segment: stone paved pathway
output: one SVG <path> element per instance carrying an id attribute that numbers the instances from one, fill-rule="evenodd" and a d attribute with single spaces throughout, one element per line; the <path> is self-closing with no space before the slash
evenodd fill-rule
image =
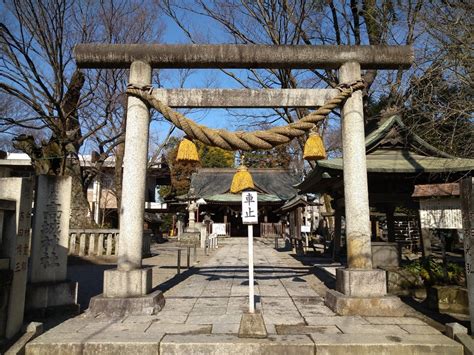
<path id="1" fill-rule="evenodd" d="M 317 294 L 311 283 L 320 282 L 310 273 L 310 269 L 286 253 L 280 253 L 267 244 L 257 240 L 254 249 L 255 261 L 257 308 L 262 312 L 269 335 L 267 339 L 259 340 L 239 339 L 237 335 L 241 316 L 248 308 L 247 249 L 246 239 L 232 239 L 227 241 L 209 258 L 200 265 L 194 274 L 165 292 L 166 305 L 159 314 L 152 316 L 131 316 L 115 319 L 102 317 L 90 318 L 83 315 L 67 321 L 47 332 L 28 346 L 27 354 L 59 353 L 78 354 L 100 351 L 107 348 L 108 353 L 122 352 L 145 353 L 173 353 L 212 353 L 216 354 L 237 353 L 259 353 L 267 351 L 273 353 L 275 345 L 280 344 L 285 351 L 298 354 L 331 351 L 365 353 L 400 353 L 401 348 L 416 354 L 412 347 L 419 347 L 420 353 L 462 354 L 462 349 L 457 344 L 417 318 L 407 317 L 380 317 L 338 316 L 325 306 L 323 298 Z M 390 351 L 384 352 L 386 346 Z"/>
<path id="2" fill-rule="evenodd" d="M 185 324 L 213 324 L 213 333 L 222 332 L 237 333 L 241 315 L 248 309 L 248 290 L 247 247 L 245 239 L 233 239 L 218 250 L 212 259 L 199 268 L 199 272 L 165 293 L 166 305 L 162 312 L 166 314 L 180 309 Z M 275 325 L 283 324 L 290 325 L 306 325 L 305 318 L 320 316 L 334 316 L 333 312 L 324 305 L 324 300 L 309 286 L 304 277 L 308 276 L 308 267 L 303 266 L 300 262 L 285 253 L 280 253 L 258 241 L 255 244 L 255 279 L 256 309 L 262 311 L 268 332 L 276 333 Z"/>

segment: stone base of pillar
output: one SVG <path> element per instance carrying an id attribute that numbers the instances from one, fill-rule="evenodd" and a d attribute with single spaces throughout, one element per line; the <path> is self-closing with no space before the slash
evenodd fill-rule
<path id="1" fill-rule="evenodd" d="M 68 313 L 79 313 L 80 307 L 77 303 L 78 283 L 66 280 L 61 282 L 29 283 L 27 287 L 25 307 L 25 311 L 29 313 L 53 313 L 56 311 L 61 312 L 66 309 Z"/>
<path id="2" fill-rule="evenodd" d="M 151 315 L 156 314 L 165 306 L 165 300 L 161 291 L 155 291 L 142 297 L 120 297 L 112 298 L 99 295 L 91 298 L 88 310 L 86 311 L 87 316 L 95 317 L 100 314 L 109 317 L 121 317 L 129 315 Z"/>
<path id="3" fill-rule="evenodd" d="M 340 315 L 382 316 L 402 316 L 405 312 L 405 307 L 399 298 L 395 296 L 387 296 L 386 271 L 377 269 L 336 269 L 336 290 L 330 290 L 326 293 L 325 304 L 335 312 Z"/>
<path id="4" fill-rule="evenodd" d="M 138 269 L 127 271 L 122 271 L 117 269 L 107 270 L 104 271 L 104 287 L 103 298 L 123 298 L 144 296 L 150 293 L 152 288 L 152 268 L 147 268 L 145 269 Z"/>
<path id="5" fill-rule="evenodd" d="M 347 296 L 356 297 L 382 297 L 387 294 L 386 279 L 386 271 L 378 269 L 336 269 L 336 290 Z"/>
<path id="6" fill-rule="evenodd" d="M 346 316 L 350 315 L 371 316 L 395 316 L 399 317 L 404 316 L 406 312 L 406 308 L 399 298 L 395 296 L 373 297 L 355 297 L 347 296 L 335 290 L 330 290 L 326 292 L 325 300 L 325 304 L 338 315 Z"/>

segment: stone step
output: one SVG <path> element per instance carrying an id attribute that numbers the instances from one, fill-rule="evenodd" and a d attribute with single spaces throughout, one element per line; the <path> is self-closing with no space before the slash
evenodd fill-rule
<path id="1" fill-rule="evenodd" d="M 258 354 L 273 355 L 314 355 L 314 344 L 310 337 L 306 335 L 272 335 L 265 339 L 240 338 L 235 335 L 225 335 L 212 334 L 208 335 L 189 336 L 183 335 L 166 335 L 162 340 L 160 344 L 160 354 L 184 354 L 188 355 L 207 354 L 219 355 L 238 354 L 254 355 Z"/>
<path id="2" fill-rule="evenodd" d="M 107 334 L 65 333 L 60 337 L 47 333 L 27 345 L 26 355 L 55 354 L 92 354 L 96 353 L 107 354 L 125 353 L 144 354 L 184 354 L 188 355 L 199 354 L 213 354 L 217 355 L 238 354 L 270 354 L 274 355 L 285 354 L 305 355 L 322 354 L 340 355 L 355 354 L 361 355 L 368 354 L 389 355 L 412 354 L 432 354 L 463 355 L 462 345 L 442 335 L 419 335 L 409 334 L 401 336 L 389 335 L 345 334 L 276 335 L 272 335 L 264 339 L 240 338 L 236 335 L 218 334 L 165 334 L 158 332 L 153 332 L 148 334 L 132 332 L 122 333 Z"/>
<path id="3" fill-rule="evenodd" d="M 223 335 L 212 334 L 208 335 L 165 335 L 160 344 L 160 354 L 258 354 L 296 354 L 300 355 L 309 354 L 339 354 L 343 355 L 352 354 L 378 354 L 385 355 L 416 354 L 432 354 L 463 355 L 463 347 L 458 343 L 442 335 L 406 335 L 402 337 L 386 335 L 331 334 L 291 335 L 272 335 L 265 339 L 259 339 L 239 338 L 234 335 Z"/>
<path id="4" fill-rule="evenodd" d="M 401 336 L 391 335 L 359 334 L 310 334 L 315 344 L 316 354 L 324 354 L 339 355 L 356 354 L 360 355 L 365 354 L 391 355 L 412 354 L 432 354 L 455 355 L 463 355 L 463 349 L 462 345 L 443 335 L 439 334 L 428 335 L 424 334 L 405 334 Z"/>

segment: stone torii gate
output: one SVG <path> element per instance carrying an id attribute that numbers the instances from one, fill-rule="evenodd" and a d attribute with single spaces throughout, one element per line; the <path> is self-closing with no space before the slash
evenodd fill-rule
<path id="1" fill-rule="evenodd" d="M 129 83 L 141 88 L 151 84 L 153 68 L 199 68 L 338 69 L 340 83 L 350 83 L 361 79 L 361 69 L 391 69 L 410 68 L 414 58 L 412 48 L 407 46 L 279 46 L 257 45 L 142 45 L 79 44 L 74 51 L 77 65 L 81 68 L 130 68 Z M 398 298 L 386 296 L 386 271 L 372 269 L 368 193 L 362 94 L 360 90 L 355 92 L 344 103 L 342 110 L 342 131 L 344 163 L 344 182 L 348 269 L 337 270 L 337 287 L 326 294 L 326 303 L 339 314 L 384 315 L 396 315 L 399 308 Z M 138 97 L 128 96 L 124 165 L 118 269 L 104 271 L 104 290 L 102 295 L 92 298 L 90 307 L 91 312 L 120 313 L 148 313 L 158 311 L 165 301 L 158 291 L 151 293 L 151 269 L 142 269 L 142 252 L 143 222 L 150 114 L 147 102 Z M 200 89 L 154 89 L 152 96 L 170 107 L 244 107 L 248 108 L 277 107 L 315 107 L 336 96 L 339 91 L 334 89 L 246 90 Z"/>

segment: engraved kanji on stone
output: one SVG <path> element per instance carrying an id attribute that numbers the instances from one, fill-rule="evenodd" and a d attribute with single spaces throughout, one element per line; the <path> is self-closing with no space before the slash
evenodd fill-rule
<path id="1" fill-rule="evenodd" d="M 61 205 L 52 202 L 46 205 L 47 210 L 43 214 L 43 221 L 41 229 L 41 236 L 42 234 L 41 243 L 42 257 L 40 258 L 40 262 L 43 267 L 46 268 L 59 266 L 57 251 L 57 247 L 59 240 L 61 231 L 60 224 L 62 211 L 57 208 Z M 51 200 L 56 196 L 52 193 L 50 193 Z M 56 192 L 53 188 L 51 191 Z"/>

